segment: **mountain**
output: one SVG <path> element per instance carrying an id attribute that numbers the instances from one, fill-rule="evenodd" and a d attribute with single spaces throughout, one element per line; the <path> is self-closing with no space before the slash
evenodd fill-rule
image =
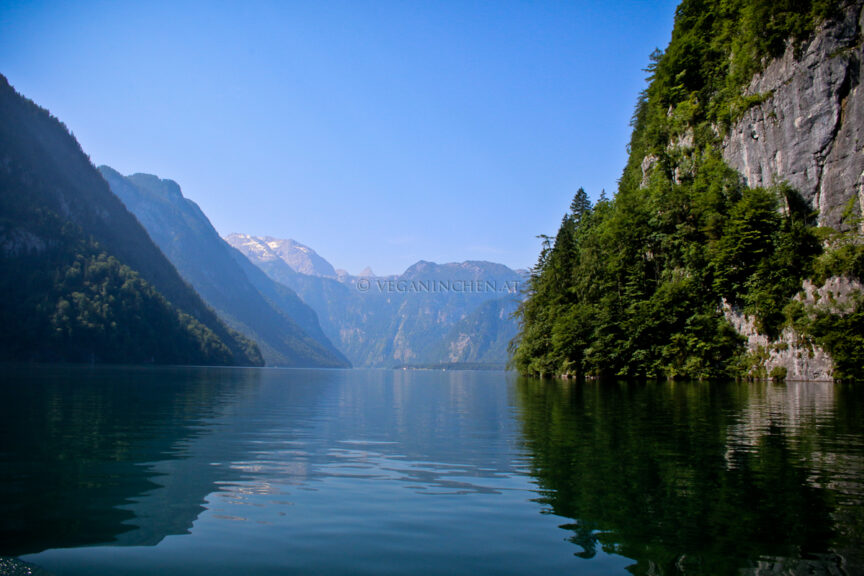
<path id="1" fill-rule="evenodd" d="M 522 278 L 516 272 L 501 264 L 475 261 L 440 264 L 421 260 L 393 280 L 372 279 L 372 290 L 387 296 L 394 321 L 391 328 L 394 333 L 392 348 L 384 348 L 378 353 L 391 356 L 403 364 L 427 364 L 435 362 L 487 362 L 501 364 L 506 363 L 508 339 L 503 341 L 507 334 L 515 335 L 516 321 L 509 316 L 501 317 L 502 307 L 514 309 L 519 297 L 519 288 Z M 498 323 L 502 323 L 509 328 L 501 329 Z M 499 344 L 490 348 L 490 341 Z M 490 301 L 498 304 L 490 307 Z"/>
<path id="2" fill-rule="evenodd" d="M 103 165 L 99 170 L 113 191 L 131 212 L 136 215 L 153 240 L 176 267 L 182 276 L 217 313 L 224 322 L 257 343 L 267 364 L 275 366 L 344 367 L 350 365 L 344 356 L 336 350 L 320 329 L 316 315 L 290 290 L 261 275 L 250 279 L 250 264 L 244 265 L 235 252 L 218 234 L 196 203 L 184 197 L 177 183 L 146 174 L 135 174 L 125 177 L 109 167 Z"/>
<path id="3" fill-rule="evenodd" d="M 365 352 L 368 362 L 377 365 L 483 363 L 500 366 L 505 364 L 508 357 L 507 346 L 517 330 L 517 323 L 510 313 L 514 311 L 521 297 L 520 286 L 524 278 L 514 271 L 500 264 L 474 261 L 440 264 L 421 260 L 397 277 L 351 278 L 352 287 L 359 295 L 365 321 L 347 332 L 354 338 L 353 343 Z"/>
<path id="4" fill-rule="evenodd" d="M 278 239 L 267 236 L 263 237 L 257 237 L 241 234 L 230 234 L 227 238 L 232 245 L 243 245 L 246 251 L 255 252 L 258 260 L 264 261 L 269 260 L 280 260 L 288 265 L 293 270 L 299 273 L 314 276 L 337 278 L 337 272 L 330 263 L 320 256 L 312 249 L 291 239 Z"/>
<path id="5" fill-rule="evenodd" d="M 251 342 L 229 329 L 184 281 L 134 217 L 114 195 L 67 128 L 45 110 L 15 92 L 4 76 L 0 76 L 0 296 L 0 360 L 238 365 L 261 365 L 260 350 Z"/>
<path id="6" fill-rule="evenodd" d="M 774 2 L 755 0 L 718 3 L 684 0 L 678 7 L 671 41 L 665 51 L 652 54 L 649 84 L 636 105 L 628 159 L 615 196 L 592 205 L 583 189 L 577 192 L 556 236 L 545 244 L 528 286 L 530 294 L 518 311 L 522 323 L 513 362 L 525 374 L 605 375 L 633 378 L 699 378 L 739 377 L 808 380 L 864 380 L 864 239 L 861 216 L 864 208 L 864 89 L 860 84 L 864 56 L 861 39 L 864 11 L 863 1 Z"/>
<path id="7" fill-rule="evenodd" d="M 437 346 L 434 356 L 444 358 L 449 362 L 455 364 L 506 364 L 509 344 L 517 336 L 518 326 L 513 318 L 518 306 L 518 299 L 514 296 L 485 301 L 472 312 L 453 325 Z"/>
<path id="8" fill-rule="evenodd" d="M 421 260 L 400 275 L 379 277 L 369 274 L 357 276 L 340 274 L 336 279 L 299 273 L 268 246 L 274 239 L 235 234 L 225 238 L 271 278 L 292 288 L 318 315 L 324 332 L 356 366 L 392 367 L 407 364 L 425 365 L 463 363 L 502 365 L 507 362 L 507 345 L 516 331 L 516 322 L 508 313 L 515 308 L 524 276 L 502 265 L 488 262 L 471 262 L 440 264 Z"/>

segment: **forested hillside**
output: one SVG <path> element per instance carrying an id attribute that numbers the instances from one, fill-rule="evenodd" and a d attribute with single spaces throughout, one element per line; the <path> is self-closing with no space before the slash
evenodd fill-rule
<path id="1" fill-rule="evenodd" d="M 861 243 L 860 205 L 844 201 L 843 217 L 831 228 L 820 225 L 813 201 L 779 177 L 770 187 L 751 187 L 722 157 L 730 128 L 751 108 L 770 101 L 775 94 L 748 91 L 750 80 L 770 61 L 790 52 L 793 62 L 817 33 L 843 39 L 820 59 L 843 64 L 855 77 L 861 60 L 860 2 L 685 1 L 678 7 L 672 39 L 666 50 L 652 54 L 648 87 L 640 97 L 633 117 L 629 159 L 614 199 L 600 198 L 593 206 L 583 189 L 577 192 L 555 238 L 547 238 L 529 284 L 529 296 L 519 310 L 522 331 L 512 345 L 514 366 L 524 374 L 661 378 L 713 378 L 732 375 L 785 377 L 786 365 L 765 363 L 792 345 L 798 355 L 831 354 L 834 378 L 860 379 L 864 374 L 864 313 L 860 283 L 864 276 L 864 248 Z M 840 277 L 851 287 L 841 305 L 815 304 L 798 295 L 807 279 L 816 290 L 830 278 Z M 767 346 L 755 347 L 729 322 L 736 314 L 749 319 Z M 858 81 L 837 83 L 836 93 L 818 95 L 829 105 L 855 94 Z M 820 206 L 831 205 L 831 190 L 823 191 Z M 794 135 L 798 140 L 814 137 L 803 131 Z M 861 157 L 860 146 L 847 154 Z M 851 28 L 848 40 L 838 32 Z"/>
<path id="2" fill-rule="evenodd" d="M 241 365 L 262 364 L 257 346 L 227 328 L 182 279 L 136 220 L 113 194 L 65 126 L 45 110 L 20 95 L 0 75 L 0 297 L 0 360 L 37 361 Z"/>

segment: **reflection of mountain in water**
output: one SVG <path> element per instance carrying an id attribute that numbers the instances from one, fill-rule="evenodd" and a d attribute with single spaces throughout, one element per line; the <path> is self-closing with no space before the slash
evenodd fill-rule
<path id="1" fill-rule="evenodd" d="M 210 539 L 214 528 L 223 540 L 242 536 L 263 557 L 283 551 L 280 561 L 301 563 L 329 552 L 333 535 L 376 556 L 391 545 L 405 553 L 398 562 L 429 556 L 400 536 L 430 538 L 444 551 L 458 547 L 485 530 L 504 541 L 541 527 L 535 501 L 562 519 L 573 544 L 562 555 L 572 561 L 571 551 L 602 566 L 614 554 L 633 559 L 632 574 L 701 573 L 862 572 L 861 468 L 864 449 L 860 399 L 843 387 L 657 384 L 628 385 L 557 383 L 518 379 L 514 390 L 504 374 L 487 372 L 103 368 L 5 368 L 0 399 L 0 557 L 97 544 L 152 546 L 172 535 L 192 533 L 179 548 Z M 22 558 L 51 569 L 79 551 L 55 550 Z M 173 550 L 170 539 L 146 556 L 152 568 Z M 224 522 L 249 520 L 237 533 Z M 528 476 L 536 477 L 540 500 Z M 448 537 L 462 529 L 459 543 Z M 379 531 L 396 529 L 387 540 Z"/>
<path id="2" fill-rule="evenodd" d="M 60 368 L 5 369 L 0 410 L 0 436 L 2 448 L 0 478 L 0 555 L 17 555 L 58 547 L 68 547 L 110 542 L 153 544 L 169 534 L 185 533 L 199 513 L 204 498 L 223 471 L 197 466 L 191 475 L 163 474 L 187 456 L 188 446 L 210 433 L 210 427 L 220 419 L 228 401 L 256 387 L 256 371 L 205 369 L 145 369 L 64 367 Z M 150 502 L 144 513 L 139 507 L 143 502 Z"/>
<path id="3" fill-rule="evenodd" d="M 188 533 L 193 522 L 204 509 L 205 497 L 218 490 L 261 476 L 261 467 L 244 465 L 260 447 L 261 437 L 275 437 L 280 444 L 291 444 L 298 441 L 315 423 L 307 417 L 314 407 L 333 394 L 332 385 L 339 372 L 256 370 L 217 371 L 216 393 L 196 397 L 196 401 L 209 405 L 209 413 L 185 417 L 185 428 L 192 431 L 191 435 L 177 438 L 173 444 L 172 457 L 147 464 L 147 468 L 158 488 L 137 496 L 121 508 L 132 513 L 137 529 L 118 536 L 115 543 L 121 545 L 155 545 L 167 535 Z M 305 477 L 302 466 L 291 465 L 289 470 L 298 483 Z M 208 371 L 200 376 L 205 388 L 214 375 Z M 302 382 L 290 382 L 292 375 L 303 374 Z M 272 429 L 275 421 L 281 426 L 276 430 Z"/>
<path id="4" fill-rule="evenodd" d="M 48 549 L 102 544 L 152 546 L 170 535 L 189 533 L 200 513 L 211 504 L 211 495 L 237 500 L 250 493 L 279 495 L 285 485 L 302 485 L 313 490 L 317 482 L 346 473 L 396 479 L 408 490 L 430 493 L 493 493 L 501 476 L 513 471 L 511 438 L 517 433 L 508 396 L 501 393 L 501 374 L 384 371 L 101 368 L 55 368 L 7 369 L 5 386 L 0 391 L 0 537 L 0 555 L 18 556 Z M 467 449 L 470 437 L 488 436 L 491 429 L 497 433 L 475 449 Z"/>
<path id="5" fill-rule="evenodd" d="M 441 371 L 368 371 L 363 381 L 340 387 L 333 411 L 334 417 L 324 423 L 319 433 L 328 445 L 340 445 L 346 451 L 359 450 L 366 454 L 385 459 L 387 469 L 410 486 L 413 482 L 424 489 L 469 492 L 495 491 L 484 481 L 516 472 L 511 441 L 518 433 L 513 419 L 510 399 L 500 391 L 504 380 L 500 373 L 449 372 L 445 377 Z M 483 437 L 482 444 L 471 440 Z"/>
<path id="6" fill-rule="evenodd" d="M 602 386 L 594 384 L 553 383 L 519 380 L 518 391 L 526 440 L 533 454 L 533 471 L 545 492 L 543 500 L 555 514 L 574 520 L 563 527 L 573 532 L 572 541 L 582 549 L 577 555 L 590 559 L 599 547 L 637 560 L 630 570 L 635 574 L 695 573 L 722 574 L 739 572 L 768 573 L 785 570 L 833 574 L 840 565 L 854 572 L 864 569 L 859 546 L 864 539 L 864 526 L 858 516 L 863 493 L 861 482 L 861 422 L 852 407 L 861 405 L 847 389 L 805 386 L 775 387 L 762 384 L 718 386 L 673 384 Z"/>
<path id="7" fill-rule="evenodd" d="M 211 439 L 195 441 L 195 454 L 206 451 L 205 443 L 232 443 L 243 448 L 234 454 L 218 455 L 216 460 L 230 467 L 236 477 L 222 482 L 220 489 L 229 496 L 249 492 L 279 495 L 280 485 L 303 485 L 313 490 L 318 482 L 349 474 L 352 479 L 389 477 L 404 482 L 406 489 L 474 493 L 495 491 L 483 482 L 514 471 L 508 439 L 517 433 L 506 394 L 501 394 L 501 373 L 450 373 L 415 371 L 298 371 L 263 373 L 254 398 L 236 409 L 220 431 Z M 485 439 L 482 449 L 468 450 L 469 438 L 491 429 L 502 434 Z M 303 388 L 318 390 L 318 396 L 299 397 Z M 202 466 L 209 459 L 202 456 Z"/>

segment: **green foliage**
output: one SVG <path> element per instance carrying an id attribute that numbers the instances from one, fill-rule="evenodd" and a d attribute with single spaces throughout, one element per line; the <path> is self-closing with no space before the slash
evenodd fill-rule
<path id="1" fill-rule="evenodd" d="M 17 94 L 0 74 L 0 158 L 4 158 L 0 180 L 0 360 L 88 362 L 198 364 L 262 364 L 258 346 L 226 328 L 177 273 L 136 220 L 115 197 L 67 129 L 49 113 Z"/>
<path id="2" fill-rule="evenodd" d="M 19 360 L 82 362 L 198 364 L 233 364 L 231 352 L 211 330 L 191 316 L 179 311 L 135 272 L 90 242 L 73 242 L 44 255 L 0 259 L 0 290 L 5 296 L 0 312 L 0 359 Z"/>
<path id="3" fill-rule="evenodd" d="M 834 362 L 834 376 L 839 380 L 851 380 L 860 381 L 864 380 L 864 298 L 859 297 L 854 310 L 851 314 L 843 315 L 834 314 L 822 311 L 817 313 L 808 331 L 815 337 L 816 341 L 828 351 Z"/>
<path id="4" fill-rule="evenodd" d="M 808 339 L 828 352 L 834 363 L 834 378 L 843 381 L 864 381 L 864 295 L 858 294 L 849 304 L 851 311 L 842 315 L 825 307 L 808 308 L 798 301 L 794 301 L 787 305 L 785 312 L 789 323 L 798 333 L 806 335 Z"/>
<path id="5" fill-rule="evenodd" d="M 519 311 L 523 329 L 514 347 L 514 365 L 522 372 L 534 374 L 618 375 L 630 377 L 711 378 L 732 372 L 742 342 L 724 318 L 719 305 L 723 298 L 753 312 L 765 327 L 776 327 L 786 301 L 799 289 L 802 275 L 819 246 L 799 210 L 777 211 L 780 200 L 793 195 L 787 190 L 742 190 L 715 159 L 707 159 L 705 174 L 698 173 L 687 183 L 678 184 L 658 178 L 638 193 L 624 194 L 584 210 L 578 220 L 572 211 L 565 217 L 555 239 L 546 246 L 530 280 L 530 292 Z"/>
<path id="6" fill-rule="evenodd" d="M 578 223 L 575 213 L 566 215 L 555 239 L 546 245 L 530 280 L 529 295 L 519 310 L 522 330 L 513 348 L 515 367 L 526 374 L 614 375 L 628 377 L 713 378 L 738 372 L 742 341 L 724 318 L 720 305 L 723 300 L 755 316 L 760 332 L 776 337 L 786 320 L 784 309 L 809 274 L 820 247 L 811 216 L 793 191 L 784 186 L 773 189 L 744 189 L 709 153 L 690 180 L 677 183 L 657 177 L 645 188 L 629 194 L 623 191 L 614 199 L 584 211 Z"/>
<path id="7" fill-rule="evenodd" d="M 809 210 L 797 194 L 787 186 L 781 186 L 775 191 L 760 189 L 746 190 L 741 199 L 731 209 L 721 238 L 712 245 L 711 260 L 714 276 L 714 287 L 719 295 L 734 305 L 743 306 L 744 311 L 756 317 L 761 332 L 776 337 L 785 317 L 783 310 L 789 298 L 799 291 L 802 280 L 811 274 L 813 259 L 821 250 Z M 778 211 L 778 200 L 783 202 L 782 213 Z"/>
<path id="8" fill-rule="evenodd" d="M 842 241 L 830 247 L 814 264 L 815 280 L 820 284 L 830 276 L 848 276 L 864 282 L 864 244 L 853 242 Z"/>
<path id="9" fill-rule="evenodd" d="M 853 204 L 858 199 L 852 198 L 844 214 L 845 231 L 839 232 L 830 229 L 823 230 L 824 242 L 828 248 L 815 262 L 813 279 L 819 285 L 823 284 L 828 277 L 835 276 L 847 276 L 864 283 L 864 244 L 861 240 L 862 221 L 860 217 L 853 217 Z"/>
<path id="10" fill-rule="evenodd" d="M 685 0 L 678 7 L 671 41 L 665 52 L 652 55 L 652 64 L 649 68 L 654 81 L 645 93 L 653 114 L 666 114 L 670 108 L 678 112 L 683 103 L 689 111 L 686 126 L 693 126 L 704 120 L 726 124 L 733 116 L 765 96 L 759 95 L 744 96 L 741 90 L 761 68 L 767 58 L 781 56 L 789 41 L 795 46 L 810 35 L 820 21 L 835 15 L 840 4 L 834 0 L 725 0 L 717 2 L 702 0 Z"/>
<path id="11" fill-rule="evenodd" d="M 859 294 L 851 303 L 851 314 L 838 314 L 825 309 L 809 310 L 796 301 L 788 305 L 784 311 L 789 323 L 798 331 L 812 337 L 814 342 L 828 351 L 834 361 L 834 377 L 840 380 L 864 381 L 864 297 Z M 839 233 L 832 230 L 823 231 L 826 249 L 813 263 L 811 278 L 815 284 L 821 286 L 831 276 L 844 276 L 864 283 L 864 244 L 861 240 L 860 228 L 861 222 L 857 219 L 847 219 L 848 229 Z"/>
<path id="12" fill-rule="evenodd" d="M 675 28 L 667 51 L 651 54 L 649 85 L 640 98 L 633 116 L 629 159 L 613 201 L 604 199 L 592 207 L 580 189 L 555 238 L 547 238 L 529 283 L 528 296 L 518 311 L 522 330 L 512 345 L 513 365 L 524 374 L 610 375 L 645 378 L 713 378 L 725 374 L 738 374 L 746 363 L 741 339 L 725 319 L 720 305 L 724 301 L 755 317 L 758 331 L 774 337 L 788 320 L 784 308 L 818 266 L 859 270 L 864 259 L 854 242 L 820 265 L 821 240 L 812 211 L 794 190 L 783 184 L 771 189 L 745 189 L 736 173 L 724 163 L 719 150 L 725 130 L 737 115 L 771 95 L 744 95 L 743 88 L 766 60 L 807 38 L 819 21 L 831 16 L 838 6 L 831 1 L 684 0 L 677 10 Z M 833 333 L 827 318 L 825 331 Z"/>
<path id="13" fill-rule="evenodd" d="M 788 372 L 787 368 L 783 366 L 775 366 L 771 371 L 769 375 L 772 381 L 779 382 L 784 382 L 787 376 Z"/>

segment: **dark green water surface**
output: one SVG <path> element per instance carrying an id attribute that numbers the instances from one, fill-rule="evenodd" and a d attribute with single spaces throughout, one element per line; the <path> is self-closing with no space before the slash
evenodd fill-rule
<path id="1" fill-rule="evenodd" d="M 528 380 L 501 372 L 40 367 L 3 367 L 0 375 L 0 574 L 112 575 L 427 574 L 864 574 L 864 403 L 860 389 L 838 385 L 792 384 L 582 384 Z"/>

